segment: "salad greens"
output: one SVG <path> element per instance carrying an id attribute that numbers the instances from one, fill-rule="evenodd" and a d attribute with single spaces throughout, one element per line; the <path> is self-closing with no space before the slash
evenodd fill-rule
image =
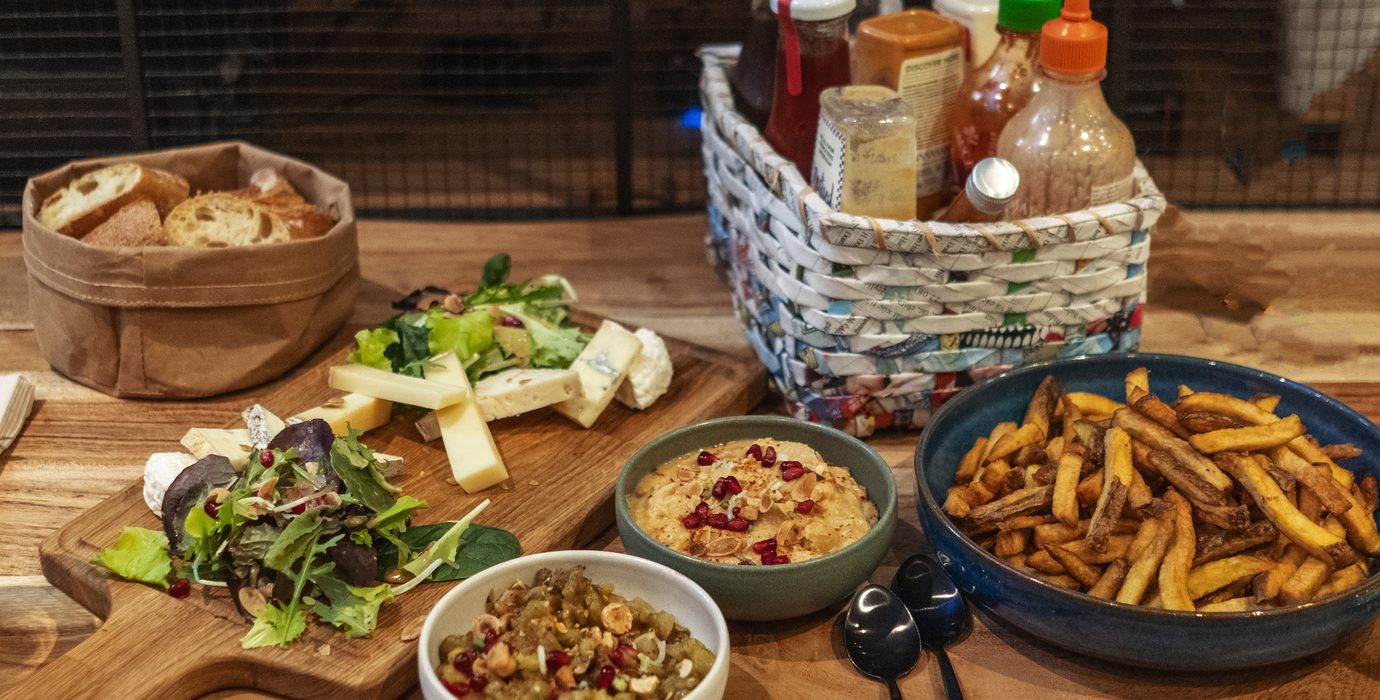
<path id="1" fill-rule="evenodd" d="M 442 305 L 401 314 L 378 328 L 361 330 L 355 335 L 356 347 L 348 356 L 347 361 L 411 376 L 422 376 L 430 357 L 453 350 L 472 381 L 510 367 L 567 369 L 589 340 L 569 319 L 569 306 L 576 298 L 573 289 L 564 277 L 550 275 L 522 282 L 508 282 L 512 262 L 506 253 L 490 257 L 483 267 L 479 287 L 471 293 L 450 295 Z M 421 300 L 421 291 L 413 295 Z"/>
<path id="2" fill-rule="evenodd" d="M 116 575 L 186 595 L 187 581 L 170 587 L 170 579 L 185 578 L 202 585 L 227 587 L 239 611 L 254 623 L 242 640 L 242 647 L 288 646 L 306 631 L 311 615 L 353 637 L 368 636 L 377 625 L 379 607 L 422 582 L 458 579 L 521 554 L 516 538 L 504 530 L 470 524 L 488 504 L 486 500 L 457 522 L 410 528 L 408 520 L 428 504 L 389 484 L 374 453 L 358 439 L 358 431 L 334 437 L 325 422 L 319 419 L 287 426 L 263 448 L 254 450 L 244 470 L 226 477 L 221 458 L 213 454 L 189 467 L 168 487 L 162 509 L 166 516 L 163 532 L 125 527 L 115 545 L 98 553 L 95 561 Z M 396 572 L 412 573 L 412 579 L 396 587 L 380 580 Z"/>

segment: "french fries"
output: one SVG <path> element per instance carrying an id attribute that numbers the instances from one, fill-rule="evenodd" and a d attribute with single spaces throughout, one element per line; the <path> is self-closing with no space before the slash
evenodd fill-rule
<path id="1" fill-rule="evenodd" d="M 1149 374 L 1143 367 L 1124 377 L 1125 402 L 1086 392 L 1067 391 L 1047 376 L 1029 399 L 1020 423 L 1001 423 L 975 441 L 956 467 L 955 484 L 948 492 L 943 508 L 966 533 L 1005 561 L 1051 584 L 1116 602 L 1204 612 L 1237 612 L 1296 605 L 1350 590 L 1369 577 L 1369 556 L 1380 557 L 1380 533 L 1375 526 L 1376 477 L 1359 478 L 1336 463 L 1362 455 L 1351 443 L 1318 444 L 1297 415 L 1276 416 L 1279 396 L 1242 398 L 1180 386 L 1172 405 L 1149 392 Z"/>

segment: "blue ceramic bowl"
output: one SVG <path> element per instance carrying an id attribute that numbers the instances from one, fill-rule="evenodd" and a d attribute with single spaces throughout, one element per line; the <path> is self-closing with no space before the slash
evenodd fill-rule
<path id="1" fill-rule="evenodd" d="M 995 617 L 1038 638 L 1076 652 L 1129 665 L 1166 670 L 1213 671 L 1257 667 L 1307 656 L 1331 648 L 1370 625 L 1380 608 L 1380 576 L 1373 576 L 1353 590 L 1296 607 L 1252 612 L 1210 614 L 1166 611 L 1099 600 L 1046 583 L 1006 564 L 962 533 L 941 509 L 940 496 L 952 485 L 955 466 L 973 442 L 1001 421 L 1021 421 L 1028 400 L 1043 377 L 1051 373 L 1065 390 L 1094 392 L 1113 397 L 1124 396 L 1124 376 L 1135 367 L 1148 367 L 1152 392 L 1163 397 L 1176 397 L 1178 385 L 1247 397 L 1259 393 L 1280 394 L 1279 415 L 1298 414 L 1313 435 L 1323 443 L 1352 442 L 1366 454 L 1344 465 L 1361 473 L 1376 473 L 1380 454 L 1380 428 L 1350 408 L 1310 387 L 1264 372 L 1232 364 L 1182 356 L 1132 353 L 1084 357 L 1028 366 L 998 375 L 959 394 L 938 411 L 925 431 L 916 453 L 919 516 L 923 528 L 941 563 L 970 601 Z"/>

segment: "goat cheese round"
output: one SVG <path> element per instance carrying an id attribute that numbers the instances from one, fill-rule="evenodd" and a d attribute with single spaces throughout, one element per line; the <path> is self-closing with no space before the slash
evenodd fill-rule
<path id="1" fill-rule="evenodd" d="M 673 369 L 669 353 L 663 340 L 652 329 L 640 328 L 633 334 L 642 342 L 642 349 L 631 365 L 626 379 L 619 388 L 616 397 L 623 403 L 631 408 L 640 410 L 645 409 L 667 392 L 673 375 Z"/>
<path id="2" fill-rule="evenodd" d="M 161 518 L 161 506 L 166 490 L 181 472 L 196 461 L 195 457 L 187 453 L 165 452 L 151 454 L 145 465 L 143 495 L 146 504 L 154 514 Z"/>

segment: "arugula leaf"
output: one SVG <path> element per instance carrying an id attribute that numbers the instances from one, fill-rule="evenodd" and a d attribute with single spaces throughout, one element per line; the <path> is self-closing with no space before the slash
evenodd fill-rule
<path id="1" fill-rule="evenodd" d="M 368 530 L 356 530 L 349 533 L 350 540 L 354 543 L 366 547 L 373 548 L 373 538 Z"/>
<path id="2" fill-rule="evenodd" d="M 347 492 L 357 502 L 378 513 L 387 512 L 395 503 L 391 487 L 382 475 L 372 451 L 358 440 L 362 432 L 350 427 L 347 435 L 337 436 L 332 445 L 332 467 L 344 484 Z"/>
<path id="3" fill-rule="evenodd" d="M 292 574 L 292 564 L 307 556 L 322 530 L 321 510 L 310 510 L 292 519 L 264 554 L 264 565 L 286 574 Z"/>
<path id="4" fill-rule="evenodd" d="M 316 600 L 312 607 L 318 617 L 344 631 L 348 637 L 354 638 L 367 636 L 376 628 L 379 608 L 384 603 L 393 598 L 391 586 L 386 584 L 370 587 L 352 586 L 332 577 L 326 577 L 316 582 L 327 600 Z"/>
<path id="5" fill-rule="evenodd" d="M 429 576 L 428 581 L 437 582 L 460 580 L 474 575 L 492 566 L 521 556 L 522 550 L 518 539 L 510 532 L 499 528 L 473 523 L 464 532 L 453 563 L 443 564 Z M 454 523 L 440 523 L 429 525 L 410 527 L 398 537 L 412 551 L 420 551 L 440 537 L 452 527 Z M 379 542 L 376 548 L 381 576 L 398 561 L 398 548 L 389 542 Z M 408 557 L 404 551 L 403 560 Z"/>
<path id="6" fill-rule="evenodd" d="M 252 627 L 241 640 L 242 649 L 249 649 L 273 645 L 286 647 L 304 632 L 306 627 L 306 610 L 298 609 L 291 603 L 285 608 L 279 603 L 273 600 L 257 616 Z"/>
<path id="7" fill-rule="evenodd" d="M 511 257 L 506 253 L 499 253 L 490 257 L 483 266 L 480 282 L 480 287 L 492 287 L 500 285 L 506 281 L 511 269 Z"/>
<path id="8" fill-rule="evenodd" d="M 419 576 L 435 561 L 447 563 L 453 562 L 461 542 L 461 536 L 477 516 L 490 505 L 491 501 L 486 499 L 478 505 L 427 546 L 420 554 L 400 567 L 415 576 Z"/>
<path id="9" fill-rule="evenodd" d="M 355 334 L 356 348 L 350 352 L 347 358 L 347 362 L 367 365 L 378 369 L 391 370 L 393 365 L 386 354 L 387 348 L 399 342 L 399 335 L 388 327 L 377 328 L 360 330 Z"/>
<path id="10" fill-rule="evenodd" d="M 476 310 L 457 316 L 447 314 L 440 308 L 428 312 L 426 324 L 430 331 L 428 342 L 428 349 L 431 356 L 438 355 L 448 351 L 454 351 L 458 360 L 463 362 L 472 356 L 482 352 L 494 343 L 494 318 L 485 310 Z"/>
<path id="11" fill-rule="evenodd" d="M 102 549 L 96 556 L 95 562 L 122 578 L 168 589 L 167 577 L 171 571 L 171 560 L 168 553 L 168 540 L 164 533 L 144 528 L 125 527 L 113 547 Z"/>

